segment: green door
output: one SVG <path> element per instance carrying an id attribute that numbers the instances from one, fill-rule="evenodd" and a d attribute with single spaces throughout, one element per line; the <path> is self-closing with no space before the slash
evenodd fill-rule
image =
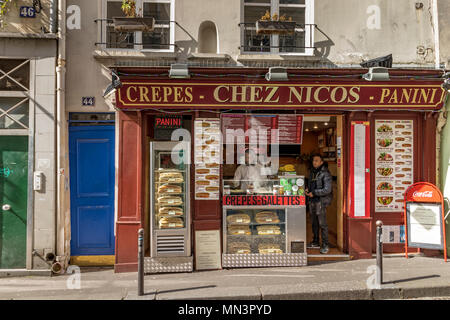
<path id="1" fill-rule="evenodd" d="M 26 242 L 27 220 L 27 197 L 28 175 L 28 136 L 0 136 L 0 269 L 26 268 Z"/>

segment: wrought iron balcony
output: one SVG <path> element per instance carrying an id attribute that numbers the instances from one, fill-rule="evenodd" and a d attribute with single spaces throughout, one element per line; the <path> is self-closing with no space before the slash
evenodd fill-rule
<path id="1" fill-rule="evenodd" d="M 241 52 L 246 53 L 287 53 L 310 54 L 314 53 L 314 33 L 316 29 L 316 24 L 295 24 L 295 31 L 291 34 L 281 34 L 277 35 L 271 34 L 258 34 L 256 28 L 256 23 L 240 23 L 239 25 L 241 29 Z"/>
<path id="2" fill-rule="evenodd" d="M 99 28 L 99 37 L 95 45 L 104 48 L 124 49 L 147 50 L 163 50 L 172 51 L 176 45 L 170 43 L 170 35 L 171 21 L 156 21 L 155 23 L 154 30 L 150 32 L 143 32 L 139 31 L 135 32 L 126 32 L 116 31 L 112 19 L 94 19 Z"/>

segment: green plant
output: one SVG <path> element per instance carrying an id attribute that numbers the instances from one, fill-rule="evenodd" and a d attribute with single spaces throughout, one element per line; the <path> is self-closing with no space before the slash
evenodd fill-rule
<path id="1" fill-rule="evenodd" d="M 136 4 L 135 0 L 122 0 L 122 4 L 121 8 L 127 17 L 136 17 Z"/>
<path id="2" fill-rule="evenodd" d="M 6 14 L 8 10 L 9 4 L 13 1 L 11 0 L 0 0 L 0 17 L 4 17 Z"/>

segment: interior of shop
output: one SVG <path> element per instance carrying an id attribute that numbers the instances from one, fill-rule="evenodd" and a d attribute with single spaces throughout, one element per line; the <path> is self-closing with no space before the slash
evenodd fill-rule
<path id="1" fill-rule="evenodd" d="M 337 141 L 337 120 L 338 116 L 326 115 L 305 115 L 303 121 L 303 136 L 301 144 L 279 144 L 279 171 L 268 175 L 268 179 L 275 179 L 279 176 L 283 175 L 285 171 L 294 169 L 296 175 L 308 177 L 311 166 L 311 155 L 319 153 L 323 156 L 333 178 L 333 199 L 331 204 L 327 209 L 327 219 L 329 230 L 329 245 L 330 249 L 329 254 L 336 254 L 342 252 L 338 248 L 338 202 L 338 184 L 337 151 L 336 143 Z M 239 165 L 238 162 L 239 152 L 236 146 L 233 148 L 224 144 L 223 157 L 223 180 L 224 182 L 233 180 L 236 171 Z M 311 243 L 313 236 L 310 216 L 308 212 L 307 217 L 307 241 Z M 227 151 L 233 150 L 234 154 L 234 160 L 232 164 L 226 164 Z M 255 154 L 262 152 L 269 156 L 273 153 L 269 145 L 268 150 L 258 148 L 254 148 Z M 319 254 L 319 249 L 308 249 L 308 253 L 313 254 Z M 247 148 L 252 149 L 250 145 L 246 145 Z"/>

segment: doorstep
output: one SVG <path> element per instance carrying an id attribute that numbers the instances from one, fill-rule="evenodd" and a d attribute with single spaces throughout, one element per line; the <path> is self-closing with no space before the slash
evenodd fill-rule
<path id="1" fill-rule="evenodd" d="M 339 249 L 335 248 L 330 248 L 328 253 L 326 254 L 320 254 L 320 249 L 315 249 L 309 248 L 307 249 L 308 255 L 307 254 L 308 262 L 313 261 L 346 261 L 351 260 L 350 255 L 346 254 L 343 254 Z"/>
<path id="2" fill-rule="evenodd" d="M 70 264 L 72 265 L 76 265 L 82 267 L 87 267 L 114 266 L 115 260 L 115 256 L 113 255 L 91 255 L 87 256 L 71 256 L 70 259 Z"/>
<path id="3" fill-rule="evenodd" d="M 0 269 L 0 278 L 11 277 L 35 276 L 43 276 L 48 277 L 52 276 L 52 273 L 50 269 L 36 269 L 32 270 L 24 269 Z"/>

